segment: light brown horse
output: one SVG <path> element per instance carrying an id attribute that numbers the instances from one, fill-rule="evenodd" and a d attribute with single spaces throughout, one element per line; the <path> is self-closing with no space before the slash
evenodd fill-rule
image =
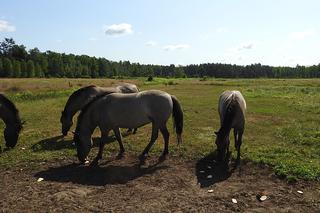
<path id="1" fill-rule="evenodd" d="M 102 157 L 104 142 L 108 136 L 109 131 L 113 130 L 120 147 L 120 157 L 124 152 L 121 134 L 118 128 L 135 128 L 143 126 L 149 123 L 152 123 L 152 135 L 149 143 L 140 156 L 141 164 L 145 160 L 150 149 L 158 137 L 159 129 L 162 134 L 164 139 L 164 149 L 161 158 L 164 160 L 169 151 L 168 147 L 169 141 L 169 133 L 166 124 L 171 114 L 172 114 L 179 144 L 182 140 L 181 136 L 183 127 L 183 113 L 180 104 L 176 98 L 165 92 L 157 90 L 150 90 L 132 94 L 125 94 L 115 93 L 97 98 L 91 102 L 83 109 L 78 118 L 76 130 L 73 138 L 77 148 L 77 155 L 80 162 L 84 162 L 91 148 L 92 143 L 91 136 L 95 128 L 98 126 L 101 131 L 101 138 L 99 152 L 95 160 L 97 163 Z"/>
<path id="2" fill-rule="evenodd" d="M 4 121 L 5 125 L 4 135 L 6 146 L 6 147 L 11 148 L 13 148 L 17 143 L 20 131 L 21 131 L 23 125 L 20 118 L 18 109 L 16 107 L 11 101 L 2 94 L 0 94 L 0 118 Z"/>
<path id="3" fill-rule="evenodd" d="M 73 116 L 79 111 L 94 98 L 102 94 L 121 93 L 134 93 L 139 92 L 139 90 L 136 85 L 127 83 L 124 84 L 116 87 L 101 87 L 93 85 L 85 87 L 82 88 L 76 91 L 72 94 L 71 95 L 67 101 L 65 106 L 64 109 L 61 114 L 60 121 L 62 125 L 62 133 L 65 137 L 73 124 Z M 135 134 L 136 130 L 135 128 L 134 132 Z"/>
<path id="4" fill-rule="evenodd" d="M 244 131 L 245 121 L 246 102 L 242 95 L 239 91 L 225 91 L 220 95 L 218 109 L 220 117 L 220 122 L 221 126 L 218 132 L 215 132 L 217 136 L 215 143 L 216 143 L 218 152 L 218 156 L 220 160 L 224 161 L 229 153 L 229 142 L 230 144 L 229 135 L 232 128 L 234 129 L 235 147 L 237 151 L 237 163 L 241 162 L 240 161 L 240 149 L 242 142 L 242 136 Z"/>

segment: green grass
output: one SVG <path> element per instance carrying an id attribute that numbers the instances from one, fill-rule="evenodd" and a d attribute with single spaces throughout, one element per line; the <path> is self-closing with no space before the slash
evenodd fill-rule
<path id="1" fill-rule="evenodd" d="M 184 142 L 179 148 L 175 143 L 176 139 L 172 129 L 172 120 L 168 124 L 171 132 L 170 141 L 170 154 L 186 159 L 196 160 L 208 154 L 214 150 L 214 130 L 219 129 L 219 117 L 217 111 L 218 98 L 221 92 L 228 89 L 240 90 L 246 99 L 248 108 L 246 118 L 246 126 L 242 148 L 242 157 L 255 162 L 271 165 L 277 175 L 286 177 L 291 181 L 299 178 L 309 180 L 320 180 L 320 79 L 202 79 L 177 79 L 155 78 L 149 83 L 146 77 L 128 80 L 137 84 L 142 90 L 153 89 L 158 89 L 166 91 L 178 97 L 183 107 L 185 118 L 184 131 L 183 136 Z M 103 86 L 110 86 L 125 80 L 105 79 L 30 79 L 23 81 L 19 79 L 0 79 L 1 87 L 11 99 L 16 102 L 22 117 L 27 123 L 22 133 L 17 148 L 0 154 L 0 165 L 10 167 L 22 164 L 62 158 L 74 158 L 75 150 L 72 144 L 72 134 L 64 139 L 53 138 L 60 135 L 60 113 L 69 95 L 76 89 L 84 85 L 95 84 Z M 137 135 L 130 135 L 124 138 L 125 148 L 135 154 L 139 154 L 147 144 L 151 133 L 150 124 L 139 129 Z M 160 155 L 163 145 L 161 135 L 150 153 L 154 155 Z M 105 148 L 105 156 L 118 150 L 118 143 L 110 143 Z M 235 157 L 233 141 L 231 147 Z M 2 135 L 0 145 L 4 146 Z M 3 129 L 3 123 L 0 121 L 0 128 Z M 99 136 L 99 131 L 96 131 L 95 136 Z"/>

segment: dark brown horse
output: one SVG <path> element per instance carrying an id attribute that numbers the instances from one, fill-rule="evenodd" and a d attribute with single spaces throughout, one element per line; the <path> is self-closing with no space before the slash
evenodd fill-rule
<path id="1" fill-rule="evenodd" d="M 220 120 L 221 126 L 218 132 L 215 132 L 217 136 L 215 143 L 216 143 L 218 152 L 218 156 L 220 160 L 224 161 L 229 154 L 229 142 L 230 144 L 229 135 L 232 128 L 234 129 L 235 147 L 237 150 L 237 163 L 241 162 L 240 161 L 240 149 L 242 142 L 242 136 L 244 131 L 245 119 L 246 104 L 245 100 L 242 95 L 239 91 L 224 91 L 221 95 L 219 99 L 218 112 L 219 110 Z"/>
<path id="2" fill-rule="evenodd" d="M 6 147 L 11 148 L 13 148 L 16 144 L 18 140 L 19 134 L 22 128 L 22 123 L 20 118 L 18 109 L 15 106 L 11 101 L 2 94 L 0 94 L 0 118 L 4 121 L 5 125 L 4 135 Z"/>

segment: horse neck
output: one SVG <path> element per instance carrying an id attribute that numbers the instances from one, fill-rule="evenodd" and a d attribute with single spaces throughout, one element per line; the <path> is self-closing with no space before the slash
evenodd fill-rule
<path id="1" fill-rule="evenodd" d="M 84 112 L 86 113 L 82 115 L 81 119 L 78 118 L 78 123 L 76 129 L 76 133 L 80 134 L 81 135 L 87 136 L 87 135 L 91 136 L 92 135 L 94 130 L 97 126 L 97 122 L 95 121 L 91 115 L 91 111 L 89 108 L 88 111 Z"/>
<path id="2" fill-rule="evenodd" d="M 0 105 L 0 117 L 4 122 L 6 126 L 9 125 L 10 125 L 14 124 L 16 120 L 16 116 L 14 112 L 3 105 Z"/>
<path id="3" fill-rule="evenodd" d="M 79 111 L 87 104 L 90 102 L 90 96 L 89 91 L 86 91 L 87 93 L 80 94 L 76 96 L 72 97 L 70 97 L 66 104 L 65 109 L 64 107 L 64 112 L 71 116 L 72 117 Z"/>

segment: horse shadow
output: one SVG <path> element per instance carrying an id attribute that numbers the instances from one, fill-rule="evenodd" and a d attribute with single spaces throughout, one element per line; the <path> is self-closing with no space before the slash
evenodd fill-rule
<path id="1" fill-rule="evenodd" d="M 45 150 L 48 151 L 53 151 L 65 149 L 75 149 L 75 145 L 73 139 L 67 139 L 67 140 L 62 136 L 60 136 L 62 135 L 53 137 L 45 139 L 44 139 L 33 145 L 32 145 L 31 149 L 36 152 Z M 100 137 L 95 137 L 93 138 L 92 139 L 93 143 L 92 147 L 98 147 L 100 143 Z M 115 137 L 108 137 L 106 144 L 116 141 Z"/>
<path id="2" fill-rule="evenodd" d="M 66 140 L 63 135 L 58 135 L 60 136 L 56 136 L 49 138 L 48 138 L 41 140 L 32 146 L 31 149 L 36 152 L 45 150 L 48 151 L 53 151 L 65 149 L 75 149 L 75 147 L 74 143 L 72 139 L 68 139 Z M 92 139 L 93 143 L 92 147 L 99 147 L 100 141 L 100 137 L 93 137 Z M 115 136 L 110 136 L 106 139 L 105 143 L 108 144 L 115 142 L 116 140 Z M 122 133 L 123 138 L 124 137 L 126 137 L 131 134 L 129 133 Z"/>
<path id="3" fill-rule="evenodd" d="M 75 184 L 87 185 L 98 186 L 113 185 L 118 184 L 125 184 L 133 180 L 148 174 L 151 174 L 159 170 L 165 169 L 169 167 L 165 165 L 159 165 L 160 161 L 146 168 L 141 168 L 138 163 L 131 165 L 108 165 L 104 167 L 98 166 L 85 166 L 73 163 L 68 165 L 65 165 L 60 167 L 50 168 L 44 171 L 39 172 L 34 175 L 37 178 L 43 178 L 47 181 L 64 182 L 71 182 Z"/>
<path id="4" fill-rule="evenodd" d="M 216 183 L 221 182 L 226 180 L 230 177 L 237 167 L 235 163 L 231 168 L 229 165 L 230 155 L 228 158 L 226 162 L 221 162 L 217 160 L 217 151 L 214 151 L 197 161 L 196 166 L 196 172 L 197 180 L 200 185 L 201 188 L 208 187 L 215 184 Z"/>

